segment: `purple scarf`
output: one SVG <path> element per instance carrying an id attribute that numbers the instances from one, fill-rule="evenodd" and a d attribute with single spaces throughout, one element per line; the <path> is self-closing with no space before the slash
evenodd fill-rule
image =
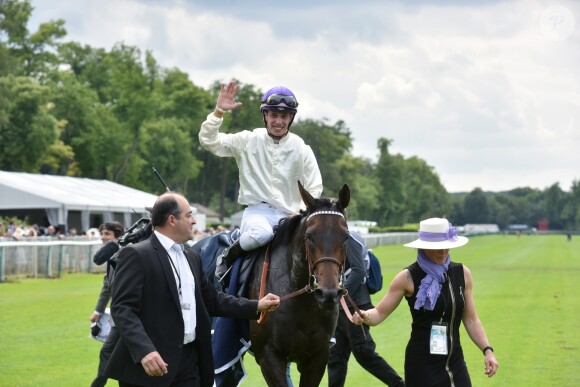
<path id="1" fill-rule="evenodd" d="M 450 263 L 450 255 L 448 255 L 444 264 L 436 264 L 427 257 L 421 249 L 418 250 L 417 261 L 422 270 L 426 272 L 427 274 L 421 281 L 415 302 L 414 309 L 418 310 L 422 307 L 428 310 L 433 310 L 441 291 L 442 285 L 445 281 L 445 275 Z"/>

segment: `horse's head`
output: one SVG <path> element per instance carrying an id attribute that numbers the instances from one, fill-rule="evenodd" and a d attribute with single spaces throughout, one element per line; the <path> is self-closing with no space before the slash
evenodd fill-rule
<path id="1" fill-rule="evenodd" d="M 336 201 L 316 199 L 306 191 L 299 182 L 299 189 L 307 210 L 305 237 L 306 255 L 310 269 L 316 299 L 321 303 L 337 303 L 342 291 L 340 281 L 346 257 L 346 244 L 348 237 L 348 228 L 344 212 L 350 201 L 350 191 L 347 185 L 342 186 Z"/>

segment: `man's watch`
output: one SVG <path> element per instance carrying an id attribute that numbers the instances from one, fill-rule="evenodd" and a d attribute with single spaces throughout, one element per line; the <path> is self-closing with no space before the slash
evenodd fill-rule
<path id="1" fill-rule="evenodd" d="M 494 352 L 494 350 L 492 346 L 486 346 L 482 351 L 485 357 L 485 355 L 487 350 L 492 350 L 490 351 Z"/>

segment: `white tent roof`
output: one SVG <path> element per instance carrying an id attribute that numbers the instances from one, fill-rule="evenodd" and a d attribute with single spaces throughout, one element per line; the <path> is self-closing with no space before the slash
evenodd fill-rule
<path id="1" fill-rule="evenodd" d="M 109 181 L 84 178 L 0 171 L 0 209 L 57 208 L 65 208 L 69 210 L 119 212 L 129 212 L 146 213 L 145 207 L 152 207 L 158 196 Z"/>

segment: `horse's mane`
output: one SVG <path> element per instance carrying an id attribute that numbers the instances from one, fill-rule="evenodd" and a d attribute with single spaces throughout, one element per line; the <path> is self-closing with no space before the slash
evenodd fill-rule
<path id="1" fill-rule="evenodd" d="M 277 226 L 277 229 L 271 244 L 273 248 L 281 244 L 286 244 L 288 241 L 295 233 L 301 223 L 302 219 L 314 212 L 321 210 L 337 210 L 337 199 L 322 198 L 314 199 L 314 204 L 311 209 L 301 210 L 299 214 L 290 216 L 281 220 Z"/>

